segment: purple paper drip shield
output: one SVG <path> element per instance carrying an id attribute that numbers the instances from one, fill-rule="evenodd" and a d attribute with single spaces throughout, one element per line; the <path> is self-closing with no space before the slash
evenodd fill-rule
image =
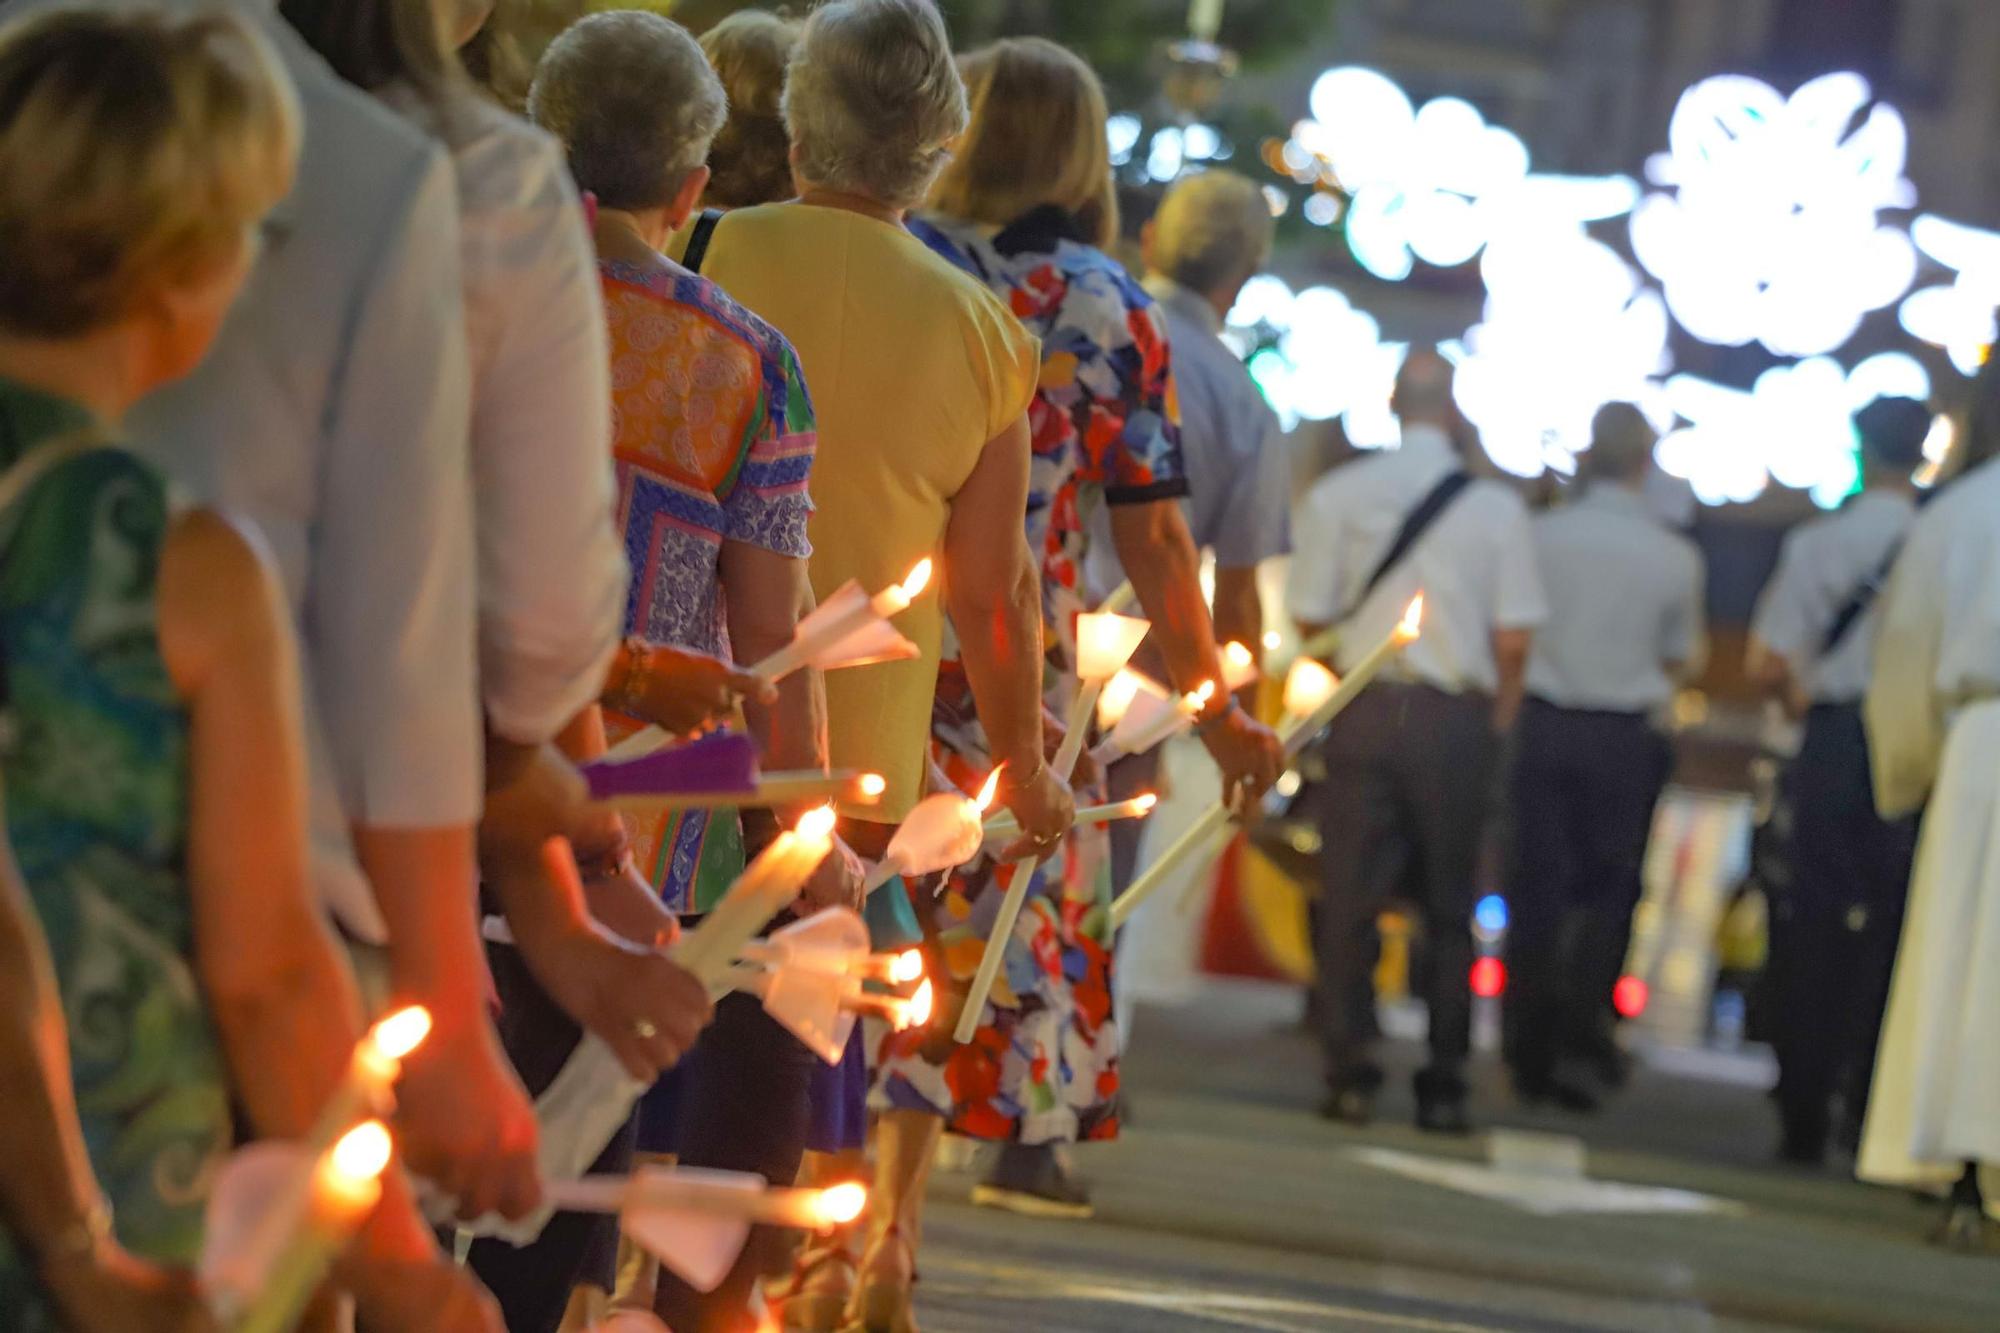
<path id="1" fill-rule="evenodd" d="M 753 740 L 741 732 L 725 731 L 679 746 L 621 762 L 595 762 L 582 768 L 593 801 L 626 797 L 717 792 L 754 792 L 759 779 L 758 756 Z"/>

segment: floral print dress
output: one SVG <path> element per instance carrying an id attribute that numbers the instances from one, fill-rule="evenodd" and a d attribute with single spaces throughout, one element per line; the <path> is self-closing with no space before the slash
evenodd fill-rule
<path id="1" fill-rule="evenodd" d="M 1073 637 L 1090 506 L 1175 499 L 1186 494 L 1164 316 L 1144 289 L 1111 258 L 1083 241 L 1066 213 L 1042 208 L 997 232 L 945 218 L 913 221 L 913 232 L 1000 294 L 1044 347 L 1040 386 L 1029 416 L 1034 444 L 1026 531 L 1041 561 L 1051 702 L 1062 705 L 1074 696 Z M 1033 1145 L 1110 1138 L 1117 1134 L 1118 1042 L 1112 1017 L 1108 866 L 1101 836 L 1072 839 L 1064 859 L 1032 886 L 974 1041 L 961 1047 L 951 1041 L 956 1005 L 946 1002 L 928 1031 L 881 1036 L 875 1106 L 933 1111 L 961 1135 Z M 978 964 L 1010 876 L 1030 871 L 981 861 L 951 876 L 936 896 L 918 893 L 934 975 L 961 996 Z M 947 776 L 970 791 L 992 765 L 964 673 L 948 643 L 934 710 L 934 751 Z"/>
<path id="2" fill-rule="evenodd" d="M 4 788 L 5 830 L 52 953 L 68 1031 L 73 1086 L 90 1161 L 112 1207 L 118 1240 L 140 1256 L 169 1264 L 190 1265 L 200 1254 L 205 1198 L 233 1137 L 221 1050 L 194 975 L 192 906 L 186 863 L 189 814 L 188 719 L 160 656 L 155 585 L 171 512 L 166 484 L 151 465 L 108 445 L 48 465 L 0 515 L 0 788 Z M 0 476 L 52 442 L 93 432 L 91 415 L 77 405 L 0 380 Z M 55 1320 L 0 1231 L 0 1326 L 19 1333 L 53 1330 Z"/>

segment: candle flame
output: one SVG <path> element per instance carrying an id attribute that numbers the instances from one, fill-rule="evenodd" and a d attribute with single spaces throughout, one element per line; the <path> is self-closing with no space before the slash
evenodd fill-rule
<path id="1" fill-rule="evenodd" d="M 1157 794 L 1151 793 L 1146 793 L 1133 798 L 1128 804 L 1135 814 L 1147 814 L 1157 805 L 1159 798 Z"/>
<path id="2" fill-rule="evenodd" d="M 1229 641 L 1222 650 L 1226 666 L 1239 670 L 1247 669 L 1253 664 L 1254 658 L 1249 648 L 1239 641 Z"/>
<path id="3" fill-rule="evenodd" d="M 1264 648 L 1268 651 L 1276 651 L 1282 644 L 1284 638 L 1278 630 L 1270 630 L 1263 633 L 1262 640 Z"/>
<path id="4" fill-rule="evenodd" d="M 402 1060 L 416 1050 L 426 1039 L 432 1029 L 432 1017 L 423 1006 L 413 1005 L 388 1014 L 372 1027 L 368 1038 L 378 1053 L 392 1060 Z"/>
<path id="5" fill-rule="evenodd" d="M 826 839 L 831 835 L 837 823 L 837 815 L 831 805 L 824 805 L 808 811 L 801 817 L 796 826 L 796 831 L 800 836 L 812 839 Z"/>
<path id="6" fill-rule="evenodd" d="M 328 1161 L 333 1172 L 349 1181 L 364 1181 L 380 1177 L 390 1162 L 393 1145 L 388 1129 L 379 1120 L 369 1120 L 354 1127 L 338 1140 L 330 1151 Z"/>
<path id="7" fill-rule="evenodd" d="M 887 791 L 887 781 L 882 775 L 871 773 L 864 773 L 857 780 L 858 789 L 864 797 L 870 800 L 878 800 Z"/>
<path id="8" fill-rule="evenodd" d="M 1183 697 L 1183 707 L 1190 714 L 1199 713 L 1215 695 L 1217 685 L 1212 681 L 1205 681 L 1196 689 Z"/>
<path id="9" fill-rule="evenodd" d="M 973 802 L 977 813 L 983 814 L 990 809 L 997 794 L 998 785 L 1005 765 L 1003 763 L 994 768 Z"/>
<path id="10" fill-rule="evenodd" d="M 895 984 L 907 984 L 921 979 L 924 974 L 924 961 L 922 953 L 915 949 L 909 949 L 895 956 L 888 970 L 888 979 Z"/>
<path id="11" fill-rule="evenodd" d="M 931 557 L 925 557 L 916 564 L 901 585 L 901 591 L 905 597 L 913 600 L 929 585 L 934 569 L 934 563 Z"/>
<path id="12" fill-rule="evenodd" d="M 1397 635 L 1413 641 L 1420 635 L 1423 617 L 1425 600 L 1424 594 L 1420 592 L 1410 602 L 1402 619 L 1397 626 Z"/>
<path id="13" fill-rule="evenodd" d="M 929 1024 L 935 1009 L 935 994 L 932 981 L 925 979 L 908 1003 L 905 1011 L 907 1027 L 921 1027 Z"/>
<path id="14" fill-rule="evenodd" d="M 857 1220 L 866 1208 L 868 1197 L 867 1188 L 858 1182 L 847 1182 L 819 1191 L 815 1210 L 825 1227 L 844 1226 Z"/>
<path id="15" fill-rule="evenodd" d="M 1284 710 L 1292 716 L 1303 718 L 1311 715 L 1330 698 L 1338 687 L 1337 677 L 1325 666 L 1312 658 L 1302 657 L 1294 662 L 1286 679 L 1283 701 Z"/>
<path id="16" fill-rule="evenodd" d="M 1084 683 L 1107 682 L 1126 666 L 1150 629 L 1150 621 L 1111 613 L 1081 613 L 1076 620 L 1077 674 Z"/>

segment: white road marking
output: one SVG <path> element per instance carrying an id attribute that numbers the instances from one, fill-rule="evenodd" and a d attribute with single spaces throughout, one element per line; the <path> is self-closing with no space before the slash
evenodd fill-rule
<path id="1" fill-rule="evenodd" d="M 1426 1156 L 1386 1148 L 1354 1147 L 1343 1150 L 1350 1159 L 1418 1181 L 1487 1199 L 1540 1216 L 1571 1214 L 1687 1214 L 1740 1215 L 1748 1211 L 1741 1203 L 1691 1191 L 1530 1172 L 1500 1170 L 1486 1164 Z"/>

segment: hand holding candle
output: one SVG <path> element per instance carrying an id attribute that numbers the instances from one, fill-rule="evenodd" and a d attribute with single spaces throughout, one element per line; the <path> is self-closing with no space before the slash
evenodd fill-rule
<path id="1" fill-rule="evenodd" d="M 1158 797 L 1150 792 L 1126 800 L 1078 808 L 1072 824 L 1073 829 L 1147 817 L 1158 803 Z M 1019 821 L 1009 812 L 1003 812 L 986 820 L 983 827 L 984 842 L 990 843 L 1018 837 L 1021 831 Z"/>
<path id="2" fill-rule="evenodd" d="M 1287 721 L 1281 733 L 1287 757 L 1293 757 L 1349 704 L 1385 666 L 1420 636 L 1423 600 L 1419 593 L 1393 631 L 1351 670 L 1345 679 L 1335 681 L 1330 671 L 1306 658 L 1295 664 L 1286 684 Z M 1139 904 L 1156 891 L 1197 854 L 1212 855 L 1226 841 L 1231 811 L 1220 801 L 1205 812 L 1115 900 L 1111 910 L 1113 928 L 1122 927 Z"/>
<path id="3" fill-rule="evenodd" d="M 916 877 L 952 869 L 975 857 L 983 842 L 981 819 L 995 797 L 1003 766 L 996 766 L 976 797 L 969 798 L 956 791 L 940 792 L 924 799 L 899 826 L 881 860 L 870 871 L 864 884 L 864 895 L 871 894 L 897 876 Z"/>

